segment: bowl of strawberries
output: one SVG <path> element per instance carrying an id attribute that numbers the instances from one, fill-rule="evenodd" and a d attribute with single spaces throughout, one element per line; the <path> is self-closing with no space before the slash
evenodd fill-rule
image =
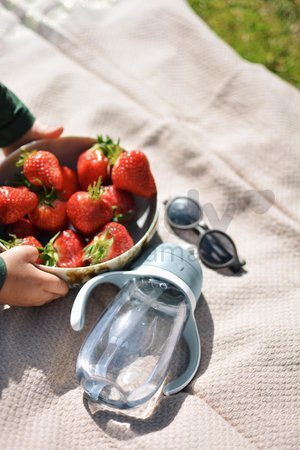
<path id="1" fill-rule="evenodd" d="M 62 137 L 57 139 L 36 141 L 20 148 L 13 153 L 0 164 L 0 251 L 4 251 L 18 245 L 33 245 L 39 249 L 39 257 L 36 263 L 44 270 L 55 274 L 64 279 L 71 285 L 84 283 L 93 276 L 103 271 L 120 269 L 134 260 L 152 237 L 157 227 L 158 217 L 156 186 L 146 155 L 140 150 L 127 151 L 109 137 L 98 136 L 98 140 L 85 137 Z"/>

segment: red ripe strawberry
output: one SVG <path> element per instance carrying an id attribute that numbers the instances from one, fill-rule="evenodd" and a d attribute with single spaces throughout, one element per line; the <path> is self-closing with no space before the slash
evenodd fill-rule
<path id="1" fill-rule="evenodd" d="M 28 236 L 22 239 L 22 244 L 20 245 L 29 245 L 33 246 L 37 248 L 42 248 L 42 246 L 40 242 L 33 236 Z"/>
<path id="2" fill-rule="evenodd" d="M 110 204 L 113 210 L 113 214 L 114 220 L 118 222 L 124 222 L 129 220 L 133 217 L 135 210 L 135 205 L 133 197 L 130 193 L 123 190 L 117 189 L 114 185 L 104 186 L 104 193 L 102 197 L 104 199 Z"/>
<path id="3" fill-rule="evenodd" d="M 9 241 L 5 241 L 0 239 L 0 241 L 5 247 L 7 249 L 14 248 L 12 247 L 23 245 L 27 245 L 35 247 L 39 249 L 39 250 L 42 249 L 42 244 L 33 236 L 28 236 L 19 240 L 16 235 L 10 234 L 9 235 L 11 239 Z M 35 263 L 42 264 L 43 262 L 39 255 Z"/>
<path id="4" fill-rule="evenodd" d="M 66 224 L 67 218 L 66 211 L 67 207 L 67 203 L 58 199 L 56 199 L 50 203 L 41 201 L 38 205 L 29 215 L 31 221 L 38 229 L 47 231 L 52 232 L 56 232 L 62 230 Z"/>
<path id="5" fill-rule="evenodd" d="M 63 184 L 63 177 L 60 164 L 58 160 L 55 155 L 47 151 L 40 150 L 36 150 L 29 152 L 24 150 L 21 155 L 20 159 L 17 163 L 17 166 L 23 166 L 23 171 L 25 176 L 29 182 L 36 186 L 44 186 L 48 188 L 54 187 L 57 191 L 61 189 Z"/>
<path id="6" fill-rule="evenodd" d="M 20 220 L 14 223 L 13 223 L 7 227 L 7 231 L 11 234 L 12 234 L 19 238 L 24 238 L 30 236 L 35 236 L 36 234 L 36 230 L 34 226 L 30 221 L 29 219 L 25 218 L 21 218 Z"/>
<path id="7" fill-rule="evenodd" d="M 156 193 L 156 185 L 150 169 L 149 162 L 145 154 L 138 150 L 133 150 L 129 152 L 123 152 L 118 158 L 112 170 L 112 181 L 116 188 L 127 190 L 132 193 L 143 197 L 150 198 Z"/>
<path id="8" fill-rule="evenodd" d="M 109 162 L 108 158 L 103 151 L 109 152 L 109 146 L 113 144 L 113 143 L 109 137 L 105 140 L 100 135 L 98 138 L 98 143 L 97 143 L 80 155 L 77 164 L 77 170 L 79 182 L 83 190 L 87 190 L 90 185 L 97 181 L 100 176 L 103 183 L 107 183 L 109 176 Z"/>
<path id="9" fill-rule="evenodd" d="M 111 222 L 106 224 L 103 228 L 92 240 L 85 248 L 85 259 L 89 261 L 92 264 L 97 264 L 114 258 L 129 250 L 129 249 L 133 247 L 134 243 L 126 228 L 122 224 Z"/>
<path id="10" fill-rule="evenodd" d="M 102 151 L 109 160 L 110 165 L 113 166 L 111 174 L 112 182 L 117 188 L 125 190 L 137 195 L 149 198 L 153 196 L 156 192 L 156 187 L 154 179 L 150 169 L 149 162 L 145 154 L 138 150 L 133 150 L 127 153 L 119 144 L 119 139 L 116 144 L 108 136 L 104 144 L 102 144 Z"/>
<path id="11" fill-rule="evenodd" d="M 57 196 L 61 199 L 67 201 L 73 193 L 77 192 L 79 189 L 79 187 L 76 173 L 70 168 L 66 166 L 62 166 L 61 169 L 63 177 L 63 181 L 62 188 L 58 191 L 57 192 Z"/>
<path id="12" fill-rule="evenodd" d="M 84 246 L 79 236 L 73 231 L 68 229 L 61 232 L 54 236 L 44 248 L 41 256 L 46 266 L 54 266 L 68 268 L 72 268 L 85 266 L 86 262 L 83 260 L 84 254 L 83 252 Z"/>
<path id="13" fill-rule="evenodd" d="M 20 187 L 16 188 L 8 186 L 0 186 L 0 223 L 6 224 L 10 224 L 18 221 L 24 216 L 30 212 L 36 207 L 38 203 L 38 199 L 37 195 L 25 187 Z"/>
<path id="14" fill-rule="evenodd" d="M 103 189 L 99 187 L 101 180 L 99 176 L 98 182 L 89 187 L 88 192 L 84 191 L 80 191 L 73 194 L 67 202 L 67 214 L 74 227 L 84 234 L 89 235 L 94 233 L 100 229 L 105 224 L 112 219 L 113 214 L 111 206 L 102 197 Z"/>
<path id="15" fill-rule="evenodd" d="M 22 243 L 19 245 L 28 245 L 33 246 L 40 250 L 42 248 L 43 248 L 40 242 L 33 236 L 28 236 L 22 239 Z M 43 262 L 40 256 L 39 255 L 36 261 L 37 264 L 43 264 Z"/>

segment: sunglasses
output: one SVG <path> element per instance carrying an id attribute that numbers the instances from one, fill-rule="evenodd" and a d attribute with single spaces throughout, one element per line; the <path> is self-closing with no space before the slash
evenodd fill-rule
<path id="1" fill-rule="evenodd" d="M 168 222 L 173 228 L 182 230 L 193 229 L 199 233 L 199 237 L 197 245 L 200 259 L 207 266 L 214 269 L 229 268 L 234 272 L 239 272 L 241 267 L 247 263 L 238 257 L 237 249 L 232 239 L 224 232 L 217 230 L 210 230 L 207 225 L 203 222 L 203 211 L 199 203 L 188 197 L 177 197 L 169 201 L 165 201 L 166 211 L 166 217 Z"/>

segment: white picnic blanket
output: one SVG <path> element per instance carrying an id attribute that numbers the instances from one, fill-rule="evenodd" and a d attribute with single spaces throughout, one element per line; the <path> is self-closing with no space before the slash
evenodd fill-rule
<path id="1" fill-rule="evenodd" d="M 90 413 L 75 378 L 75 362 L 83 338 L 102 309 L 113 297 L 115 290 L 107 287 L 99 292 L 89 306 L 87 326 L 83 332 L 75 333 L 70 328 L 69 317 L 75 292 L 44 307 L 27 309 L 13 308 L 3 310 L 0 315 L 0 449 L 248 449 L 297 449 L 300 445 L 299 425 L 300 297 L 300 151 L 300 95 L 298 91 L 259 65 L 250 64 L 241 59 L 200 20 L 183 0 L 121 0 L 113 2 L 82 1 L 2 0 L 0 6 L 0 79 L 19 95 L 39 118 L 46 122 L 65 124 L 65 135 L 95 135 L 100 131 L 120 138 L 126 148 L 141 148 L 148 154 L 157 183 L 160 202 L 176 194 L 197 196 L 204 207 L 207 224 L 227 231 L 235 240 L 240 254 L 247 260 L 246 271 L 242 276 L 231 276 L 204 268 L 203 296 L 197 310 L 197 321 L 202 342 L 202 358 L 200 368 L 194 380 L 182 393 L 163 399 L 153 416 L 143 421 L 106 412 Z M 184 242 L 170 231 L 165 223 L 162 209 L 159 234 L 163 241 Z"/>

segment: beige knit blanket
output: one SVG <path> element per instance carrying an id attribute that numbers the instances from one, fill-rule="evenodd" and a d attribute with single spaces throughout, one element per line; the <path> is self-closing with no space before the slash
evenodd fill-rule
<path id="1" fill-rule="evenodd" d="M 105 7 L 105 2 L 77 0 L 67 2 L 49 1 L 2 0 L 0 8 L 0 57 L 1 79 L 25 101 L 39 118 L 46 122 L 65 124 L 65 135 L 73 134 L 94 136 L 100 131 L 120 138 L 125 148 L 143 148 L 149 157 L 158 185 L 160 202 L 176 194 L 185 195 L 192 192 L 204 206 L 207 224 L 227 231 L 235 239 L 240 255 L 247 260 L 246 272 L 238 277 L 204 268 L 203 296 L 197 310 L 197 320 L 202 342 L 202 358 L 200 368 L 194 380 L 183 392 L 162 400 L 153 415 L 144 421 L 103 411 L 92 414 L 75 379 L 75 364 L 80 345 L 93 322 L 115 293 L 113 288 L 103 288 L 89 305 L 87 325 L 82 333 L 72 331 L 68 322 L 75 292 L 44 307 L 26 309 L 12 308 L 0 312 L 0 449 L 236 449 L 300 449 L 299 423 L 300 299 L 300 93 L 261 66 L 244 62 L 194 14 L 183 0 L 118 0 Z M 184 242 L 166 227 L 162 207 L 159 234 L 163 241 Z"/>

